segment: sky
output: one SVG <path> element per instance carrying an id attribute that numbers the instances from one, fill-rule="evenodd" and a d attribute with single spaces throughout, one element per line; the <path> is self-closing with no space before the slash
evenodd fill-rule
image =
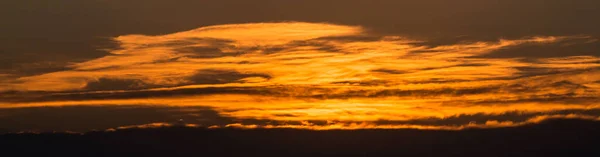
<path id="1" fill-rule="evenodd" d="M 600 120 L 600 22 L 595 20 L 600 13 L 600 2 L 595 0 L 505 0 L 501 1 L 489 0 L 425 0 L 323 1 L 229 0 L 183 1 L 133 0 L 118 1 L 106 0 L 56 1 L 25 0 L 21 1 L 0 1 L 0 35 L 0 104 L 0 131 L 84 131 L 139 127 L 158 127 L 184 124 L 191 127 L 290 128 L 322 130 L 333 129 L 398 129 L 407 128 L 445 130 L 506 127 L 537 123 L 555 118 Z"/>

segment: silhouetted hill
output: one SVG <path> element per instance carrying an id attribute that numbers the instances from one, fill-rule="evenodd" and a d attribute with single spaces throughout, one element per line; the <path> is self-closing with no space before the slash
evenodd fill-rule
<path id="1" fill-rule="evenodd" d="M 455 131 L 411 130 L 341 130 L 319 131 L 284 129 L 257 129 L 253 130 L 185 128 L 178 127 L 151 129 L 134 129 L 120 130 L 113 132 L 92 132 L 84 134 L 51 133 L 33 134 L 8 134 L 0 136 L 0 144 L 2 151 L 2 155 L 15 156 L 131 156 L 218 156 L 276 156 L 283 157 L 296 156 L 300 157 L 329 156 L 470 156 L 486 157 L 503 156 L 515 157 L 520 156 L 600 156 L 600 148 L 598 144 L 600 140 L 600 122 L 577 120 L 552 120 L 540 124 L 509 128 L 487 129 L 474 129 Z"/>

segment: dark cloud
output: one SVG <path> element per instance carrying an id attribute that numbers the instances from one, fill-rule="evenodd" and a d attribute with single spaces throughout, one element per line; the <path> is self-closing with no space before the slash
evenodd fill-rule
<path id="1" fill-rule="evenodd" d="M 287 52 L 297 50 L 314 50 L 330 52 L 343 53 L 343 50 L 330 43 L 333 41 L 342 41 L 346 42 L 359 41 L 361 37 L 355 36 L 347 36 L 343 37 L 336 37 L 320 38 L 308 40 L 301 40 L 291 41 L 287 43 L 280 45 L 259 46 L 241 47 L 236 47 L 236 52 L 226 54 L 229 56 L 244 54 L 250 52 L 255 52 L 259 51 L 264 54 L 273 54 L 281 52 Z M 292 58 L 281 59 L 283 60 L 306 59 L 309 57 L 294 57 Z"/>
<path id="2" fill-rule="evenodd" d="M 204 126 L 232 124 L 233 119 L 220 116 L 216 111 L 203 107 L 171 107 L 149 106 L 113 106 L 107 105 L 105 106 L 80 106 L 58 107 L 37 107 L 4 109 L 0 109 L 0 125 L 5 129 L 16 132 L 21 131 L 73 131 L 84 132 L 96 129 L 101 130 L 123 126 L 127 126 L 154 123 L 175 123 L 182 119 L 187 123 L 198 124 Z"/>
<path id="3" fill-rule="evenodd" d="M 576 38 L 572 39 L 567 39 L 554 43 L 536 43 L 524 44 L 516 46 L 508 47 L 498 50 L 492 52 L 478 57 L 491 58 L 545 58 L 556 57 L 579 56 L 600 56 L 600 43 L 598 39 L 588 38 Z"/>
<path id="4" fill-rule="evenodd" d="M 177 107 L 159 106 L 137 105 L 118 106 L 110 105 L 101 105 L 97 106 L 76 106 L 54 107 L 34 107 L 18 108 L 0 109 L 0 126 L 5 126 L 0 129 L 0 133 L 26 131 L 52 132 L 53 131 L 67 131 L 86 132 L 94 130 L 103 130 L 120 127 L 135 126 L 154 123 L 175 124 L 183 123 L 197 125 L 203 127 L 207 127 L 215 125 L 219 126 L 223 126 L 234 123 L 265 126 L 266 125 L 302 125 L 301 121 L 282 121 L 263 119 L 241 118 L 226 117 L 211 109 L 206 107 Z M 325 121 L 319 121 L 309 120 L 312 124 L 323 125 L 328 123 Z"/>
<path id="5" fill-rule="evenodd" d="M 100 79 L 93 81 L 88 82 L 86 86 L 85 85 L 84 90 L 95 91 L 100 91 L 119 90 L 131 90 L 148 88 L 150 86 L 149 85 L 140 80 L 126 79 L 118 79 L 104 78 L 100 78 Z"/>
<path id="6" fill-rule="evenodd" d="M 27 92 L 19 91 L 8 91 L 1 93 L 0 98 L 7 98 L 2 102 L 38 102 L 60 100 L 96 100 L 119 99 L 148 98 L 159 98 L 179 96 L 205 95 L 224 94 L 240 94 L 251 95 L 288 96 L 292 94 L 286 94 L 280 91 L 276 90 L 278 88 L 272 87 L 207 87 L 205 88 L 193 88 L 158 90 L 143 90 L 121 91 L 109 91 L 105 92 L 81 91 L 56 92 L 36 91 Z M 125 83 L 127 86 L 128 81 L 123 82 L 115 82 L 118 83 Z"/>
<path id="7" fill-rule="evenodd" d="M 522 77 L 539 76 L 543 75 L 547 75 L 558 74 L 564 72 L 564 70 L 560 69 L 553 68 L 539 67 L 516 67 L 515 69 L 519 70 L 519 76 Z M 569 71 L 573 71 L 575 70 L 571 70 Z"/>
<path id="8" fill-rule="evenodd" d="M 557 110 L 545 112 L 533 112 L 511 111 L 503 113 L 495 114 L 478 113 L 472 114 L 466 114 L 454 115 L 441 118 L 437 117 L 410 119 L 412 120 L 387 120 L 383 119 L 371 122 L 374 124 L 381 125 L 407 125 L 430 126 L 452 126 L 457 127 L 471 125 L 484 125 L 489 121 L 518 123 L 525 123 L 529 120 L 540 116 L 557 115 L 579 115 L 600 116 L 600 109 L 581 110 L 575 109 L 571 109 L 569 110 Z M 297 121 L 286 121 L 254 119 L 247 118 L 243 119 L 235 119 L 234 122 L 245 125 L 256 125 L 260 126 L 271 125 L 277 126 L 278 125 L 303 125 L 303 122 Z M 325 126 L 333 124 L 344 124 L 348 125 L 361 123 L 364 121 L 356 121 L 350 120 L 346 121 L 306 120 L 305 123 L 308 123 L 314 126 Z M 279 114 L 280 117 L 296 117 L 292 114 Z"/>
<path id="9" fill-rule="evenodd" d="M 372 70 L 372 72 L 378 72 L 390 74 L 400 74 L 411 73 L 408 71 L 403 71 L 391 69 L 374 69 L 376 70 Z"/>
<path id="10" fill-rule="evenodd" d="M 551 115 L 567 115 L 571 114 L 584 115 L 590 115 L 595 116 L 600 115 L 600 109 L 593 109 L 591 110 L 558 110 L 546 112 L 523 112 L 517 111 L 509 112 L 498 114 L 486 114 L 482 113 L 472 114 L 464 114 L 451 116 L 442 118 L 438 118 L 434 117 L 430 118 L 417 119 L 402 121 L 398 121 L 382 120 L 374 122 L 381 125 L 400 124 L 425 125 L 441 126 L 439 125 L 456 126 L 464 126 L 470 124 L 484 124 L 488 121 L 492 121 L 505 122 L 509 121 L 514 123 L 518 123 L 525 122 L 530 119 L 538 116 Z"/>
<path id="11" fill-rule="evenodd" d="M 238 118 L 226 117 L 209 108 L 203 107 L 178 107 L 156 106 L 119 106 L 105 105 L 103 106 L 77 106 L 55 107 L 34 107 L 22 108 L 0 109 L 0 126 L 4 126 L 3 129 L 10 132 L 19 131 L 73 131 L 84 132 L 92 130 L 102 130 L 124 126 L 134 126 L 143 124 L 158 123 L 177 124 L 182 122 L 188 124 L 193 124 L 206 127 L 215 125 L 222 126 L 235 123 L 247 125 L 255 125 L 262 126 L 271 125 L 275 126 L 284 125 L 302 125 L 307 122 L 315 126 L 325 126 L 332 123 L 343 124 L 361 123 L 361 121 L 335 121 L 313 120 L 307 119 L 306 122 L 296 121 L 285 121 L 264 119 Z M 464 126 L 470 124 L 484 124 L 488 121 L 497 121 L 501 122 L 508 121 L 515 123 L 524 122 L 537 116 L 552 115 L 566 115 L 571 114 L 596 116 L 600 115 L 600 110 L 596 109 L 588 110 L 582 110 L 572 109 L 570 110 L 560 110 L 545 112 L 523 112 L 517 111 L 498 114 L 483 114 L 485 113 L 455 115 L 443 118 L 424 118 L 408 120 L 383 120 L 375 121 L 374 124 L 383 125 L 412 125 L 435 126 Z M 294 117 L 292 114 L 280 115 L 281 116 Z"/>
<path id="12" fill-rule="evenodd" d="M 390 74 L 406 74 L 416 72 L 431 70 L 436 70 L 449 68 L 464 67 L 478 67 L 489 66 L 492 64 L 480 63 L 461 63 L 463 64 L 458 64 L 450 66 L 433 67 L 423 68 L 418 69 L 401 71 L 402 70 L 386 69 L 377 69 L 371 71 L 373 72 L 378 72 Z M 440 78 L 430 78 L 433 80 L 429 80 L 432 82 L 437 82 L 441 80 L 435 80 L 437 79 L 442 79 Z M 425 81 L 421 82 L 413 82 L 416 83 L 425 83 L 430 82 L 428 81 Z M 451 80 L 454 81 L 460 81 L 458 80 Z"/>
<path id="13" fill-rule="evenodd" d="M 222 84 L 229 83 L 238 82 L 245 78 L 252 77 L 258 77 L 266 79 L 270 79 L 272 77 L 266 74 L 246 73 L 241 73 L 236 71 L 220 70 L 200 70 L 194 75 L 188 78 L 192 83 L 193 84 Z"/>
<path id="14" fill-rule="evenodd" d="M 190 39 L 185 39 L 167 42 L 158 44 L 144 45 L 138 48 L 168 47 L 171 48 L 177 53 L 185 54 L 189 57 L 194 58 L 215 58 L 229 56 L 236 56 L 244 53 L 242 52 L 238 53 L 222 52 L 222 49 L 227 48 L 235 49 L 235 46 L 231 45 L 232 41 L 220 39 L 206 38 L 188 38 Z"/>
<path id="15" fill-rule="evenodd" d="M 105 78 L 101 78 L 88 82 L 83 89 L 85 91 L 100 91 L 123 90 L 135 90 L 155 88 L 164 87 L 171 87 L 179 85 L 206 84 L 222 84 L 238 82 L 245 78 L 252 77 L 258 77 L 270 80 L 271 76 L 265 74 L 245 73 L 241 73 L 236 71 L 220 70 L 200 70 L 194 75 L 189 77 L 187 82 L 183 84 L 171 85 L 162 85 L 150 84 L 142 80 L 136 79 Z"/>

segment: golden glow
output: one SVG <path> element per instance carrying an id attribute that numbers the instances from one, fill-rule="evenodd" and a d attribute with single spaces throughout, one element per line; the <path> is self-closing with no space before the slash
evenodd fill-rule
<path id="1" fill-rule="evenodd" d="M 478 57 L 498 50 L 526 44 L 552 44 L 566 39 L 591 37 L 573 36 L 544 36 L 510 40 L 486 41 L 437 46 L 421 46 L 421 41 L 395 36 L 385 36 L 370 40 L 359 40 L 350 37 L 374 37 L 361 27 L 316 23 L 289 22 L 285 23 L 264 23 L 210 26 L 188 31 L 158 36 L 126 35 L 114 38 L 122 48 L 110 51 L 110 55 L 100 58 L 70 65 L 70 70 L 18 78 L 0 90 L 37 91 L 47 91 L 49 97 L 64 94 L 126 94 L 157 91 L 170 92 L 186 89 L 223 89 L 244 87 L 250 89 L 248 93 L 220 93 L 176 95 L 171 96 L 72 100 L 50 100 L 27 102 L 0 101 L 2 108 L 91 105 L 155 105 L 178 106 L 205 106 L 213 109 L 223 116 L 235 118 L 303 122 L 303 125 L 280 125 L 232 124 L 215 127 L 331 129 L 396 128 L 443 129 L 460 129 L 468 127 L 491 127 L 514 126 L 538 122 L 542 119 L 566 117 L 571 118 L 598 119 L 589 115 L 554 115 L 541 116 L 522 122 L 488 120 L 485 124 L 466 124 L 462 126 L 404 124 L 400 125 L 380 125 L 372 122 L 380 120 L 391 120 L 402 121 L 435 117 L 443 119 L 450 116 L 479 114 L 494 115 L 516 111 L 524 113 L 557 111 L 574 109 L 581 110 L 600 109 L 600 82 L 600 58 L 592 56 L 573 56 L 554 58 L 541 58 L 534 61 L 528 61 L 521 58 L 484 58 Z M 103 79 L 126 80 L 138 81 L 135 88 L 125 87 L 121 89 L 97 90 L 87 89 L 90 83 Z M 542 69 L 559 72 L 528 76 L 521 68 Z M 315 126 L 304 122 L 312 120 L 335 121 L 342 123 Z M 554 100 L 551 96 L 567 96 L 578 101 L 571 102 Z M 266 91 L 272 94 L 259 94 Z"/>

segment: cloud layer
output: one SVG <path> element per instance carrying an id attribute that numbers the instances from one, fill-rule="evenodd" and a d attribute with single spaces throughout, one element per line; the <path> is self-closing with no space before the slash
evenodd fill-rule
<path id="1" fill-rule="evenodd" d="M 424 41 L 401 36 L 384 36 L 372 33 L 362 27 L 321 23 L 283 22 L 278 23 L 253 23 L 209 26 L 187 31 L 161 35 L 125 35 L 114 38 L 120 48 L 110 50 L 108 55 L 92 60 L 70 64 L 61 71 L 29 76 L 14 76 L 9 73 L 0 75 L 1 108 L 8 109 L 53 106 L 119 106 L 138 105 L 190 107 L 205 107 L 215 111 L 220 116 L 232 119 L 231 124 L 219 123 L 218 126 L 314 127 L 313 122 L 326 122 L 313 129 L 326 128 L 401 128 L 405 127 L 448 128 L 459 128 L 473 124 L 466 121 L 459 123 L 443 123 L 446 118 L 475 116 L 486 117 L 480 124 L 491 125 L 512 126 L 535 121 L 536 117 L 577 117 L 596 120 L 600 114 L 590 111 L 600 109 L 600 60 L 597 56 L 599 41 L 595 37 L 579 35 L 569 36 L 532 36 L 513 39 L 498 39 L 494 41 L 477 41 L 430 44 L 434 41 Z M 515 117 L 526 115 L 536 115 L 517 121 L 510 119 L 503 122 L 495 117 L 509 114 Z M 440 123 L 418 123 L 424 119 L 438 119 Z M 241 123 L 234 120 L 254 119 Z M 266 124 L 262 121 L 271 121 L 276 124 Z M 388 120 L 395 123 L 380 123 Z"/>

